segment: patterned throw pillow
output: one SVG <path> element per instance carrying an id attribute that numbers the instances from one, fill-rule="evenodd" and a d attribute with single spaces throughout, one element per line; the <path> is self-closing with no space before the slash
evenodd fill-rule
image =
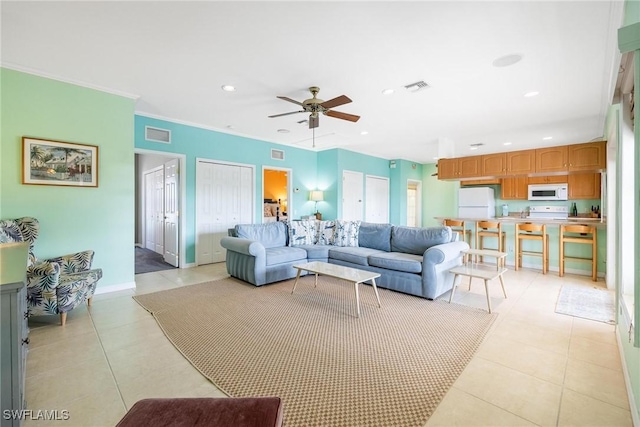
<path id="1" fill-rule="evenodd" d="M 361 221 L 353 221 L 335 220 L 334 243 L 335 246 L 341 246 L 345 247 L 349 246 L 353 247 L 357 247 L 358 243 L 359 229 Z"/>
<path id="2" fill-rule="evenodd" d="M 319 245 L 334 245 L 334 239 L 335 221 L 329 220 L 322 220 L 320 221 L 316 221 L 317 234 L 315 243 Z"/>
<path id="3" fill-rule="evenodd" d="M 315 220 L 297 220 L 288 222 L 289 238 L 289 246 L 306 245 L 313 245 L 316 238 L 316 224 Z"/>

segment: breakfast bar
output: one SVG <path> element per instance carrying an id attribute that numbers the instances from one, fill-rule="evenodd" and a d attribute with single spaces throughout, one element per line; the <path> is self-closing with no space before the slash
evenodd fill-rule
<path id="1" fill-rule="evenodd" d="M 490 221 L 500 223 L 504 235 L 505 246 L 502 251 L 508 253 L 506 264 L 514 267 L 517 261 L 515 255 L 515 229 L 516 224 L 532 223 L 545 225 L 549 237 L 549 270 L 560 273 L 565 270 L 569 273 L 591 275 L 592 269 L 580 268 L 581 263 L 576 262 L 582 259 L 586 259 L 592 257 L 592 249 L 586 245 L 571 245 L 569 256 L 564 257 L 567 259 L 566 268 L 561 269 L 560 230 L 561 226 L 567 226 L 586 225 L 595 227 L 598 243 L 594 244 L 595 249 L 593 253 L 597 259 L 596 267 L 593 271 L 593 276 L 599 275 L 603 276 L 605 272 L 606 248 L 606 218 L 595 218 L 583 216 L 563 218 L 564 219 L 520 217 L 520 214 L 505 216 L 499 216 L 489 219 L 481 217 L 463 218 L 455 216 L 451 217 L 435 217 L 441 224 L 446 220 L 464 221 L 465 230 L 472 232 L 465 235 L 471 248 L 476 248 L 475 235 L 475 228 L 478 221 Z M 529 268 L 542 269 L 542 260 L 528 258 L 523 262 L 523 266 Z M 486 240 L 485 246 L 492 245 L 494 249 L 498 249 L 498 244 L 495 238 Z M 540 248 L 540 242 L 524 242 L 527 248 Z"/>

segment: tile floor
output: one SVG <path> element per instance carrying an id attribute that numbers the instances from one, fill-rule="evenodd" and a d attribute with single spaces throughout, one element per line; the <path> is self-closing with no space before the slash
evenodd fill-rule
<path id="1" fill-rule="evenodd" d="M 498 282 L 492 283 L 492 306 L 499 316 L 474 357 L 427 423 L 427 427 L 444 426 L 632 426 L 631 415 L 613 326 L 554 313 L 558 292 L 564 282 L 593 286 L 589 278 L 568 275 L 561 279 L 553 273 L 546 275 L 530 270 L 510 271 L 505 276 L 508 298 L 502 298 Z M 59 327 L 55 316 L 30 318 L 30 350 L 27 361 L 26 394 L 29 410 L 69 410 L 70 420 L 51 422 L 28 420 L 24 426 L 42 426 L 52 424 L 68 426 L 114 426 L 137 400 L 148 397 L 167 397 L 224 396 L 221 392 L 189 364 L 165 337 L 153 318 L 132 299 L 131 295 L 151 292 L 213 280 L 228 276 L 223 263 L 189 269 L 162 271 L 135 276 L 138 289 L 96 296 L 91 308 L 79 307 L 69 313 L 66 327 Z M 456 291 L 455 300 L 461 304 L 487 308 L 482 282 L 474 280 L 470 293 L 465 284 Z"/>

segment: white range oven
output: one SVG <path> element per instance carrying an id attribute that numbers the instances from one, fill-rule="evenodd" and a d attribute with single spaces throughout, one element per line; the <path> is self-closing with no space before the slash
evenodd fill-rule
<path id="1" fill-rule="evenodd" d="M 533 201 L 541 201 L 564 200 L 568 200 L 568 184 L 564 183 L 562 184 L 532 184 L 528 185 L 528 200 Z"/>

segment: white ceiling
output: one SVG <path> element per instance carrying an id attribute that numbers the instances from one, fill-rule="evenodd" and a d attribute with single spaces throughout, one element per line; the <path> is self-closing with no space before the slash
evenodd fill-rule
<path id="1" fill-rule="evenodd" d="M 301 101 L 310 97 L 308 86 L 320 86 L 319 98 L 326 100 L 345 94 L 354 101 L 335 110 L 362 116 L 358 123 L 322 116 L 315 132 L 317 150 L 337 147 L 385 158 L 431 163 L 437 155 L 452 157 L 583 142 L 602 137 L 606 109 L 612 98 L 619 62 L 616 35 L 622 21 L 623 3 L 619 1 L 381 2 L 269 2 L 177 2 L 155 1 L 129 2 L 14 2 L 2 1 L 1 58 L 3 66 L 99 88 L 138 96 L 136 112 L 263 140 L 311 149 L 312 130 L 296 121 L 307 119 L 307 113 L 269 119 L 269 115 L 299 110 L 297 105 L 275 98 L 278 94 Z M 499 68 L 492 65 L 493 60 L 509 54 L 521 54 L 523 59 L 515 65 Z M 403 87 L 422 79 L 432 87 L 413 93 Z M 223 84 L 232 84 L 238 89 L 231 93 L 220 90 Z M 479 150 L 470 151 L 470 144 L 485 143 Z M 538 97 L 523 97 L 529 91 L 539 91 Z M 396 90 L 391 96 L 381 94 L 387 88 Z"/>

